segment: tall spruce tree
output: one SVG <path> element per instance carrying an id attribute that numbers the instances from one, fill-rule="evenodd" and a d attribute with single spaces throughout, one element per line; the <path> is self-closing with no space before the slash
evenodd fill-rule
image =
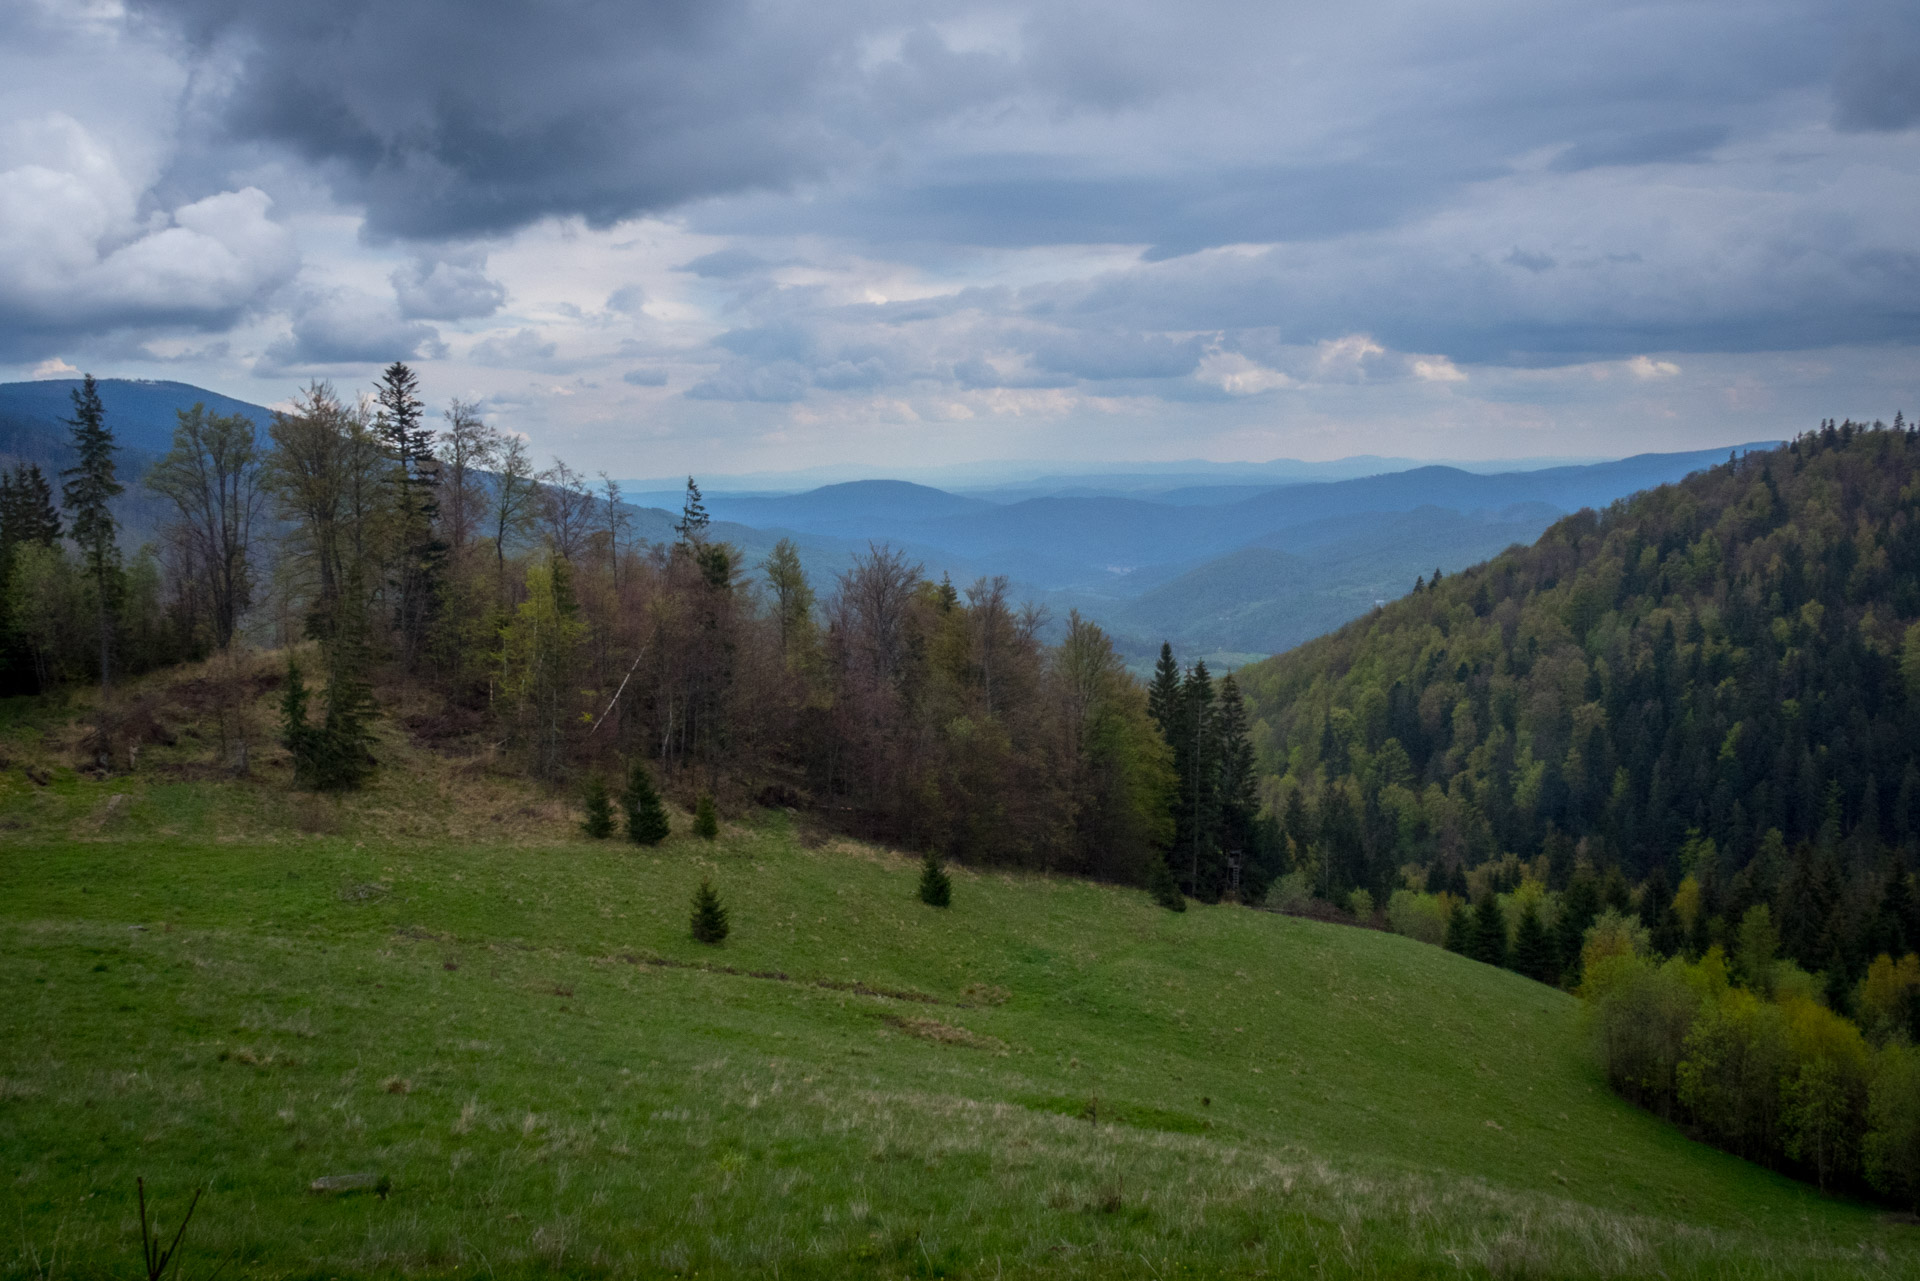
<path id="1" fill-rule="evenodd" d="M 75 415 L 65 420 L 71 429 L 71 443 L 77 458 L 75 466 L 63 472 L 62 500 L 68 512 L 69 535 L 82 553 L 85 573 L 95 590 L 99 672 L 103 697 L 110 688 L 113 624 L 123 585 L 116 521 L 109 508 L 110 501 L 124 491 L 115 474 L 114 454 L 119 450 L 111 430 L 105 425 L 105 413 L 94 377 L 89 373 L 71 394 Z"/>
<path id="2" fill-rule="evenodd" d="M 670 834 L 670 822 L 660 795 L 654 784 L 649 770 L 644 761 L 636 758 L 630 765 L 622 798 L 626 829 L 629 840 L 640 845 L 657 845 Z"/>
<path id="3" fill-rule="evenodd" d="M 1258 810 L 1254 753 L 1244 703 L 1235 678 L 1229 673 L 1220 683 L 1216 733 L 1219 753 L 1216 845 L 1225 852 L 1238 853 L 1244 870 L 1248 858 L 1255 853 L 1255 821 Z"/>
<path id="4" fill-rule="evenodd" d="M 1503 967 L 1507 964 L 1508 942 L 1505 918 L 1496 894 L 1489 888 L 1474 909 L 1472 921 L 1472 935 L 1467 954 L 1474 959 L 1496 967 Z"/>
<path id="5" fill-rule="evenodd" d="M 1197 898 L 1206 896 L 1209 885 L 1217 889 L 1218 878 L 1214 873 L 1219 857 L 1217 842 L 1219 764 L 1217 696 L 1204 660 L 1196 660 L 1181 686 L 1180 719 L 1174 750 L 1174 764 L 1181 785 L 1176 810 L 1176 856 L 1185 864 L 1187 892 Z"/>
<path id="6" fill-rule="evenodd" d="M 706 530 L 711 522 L 703 503 L 701 491 L 694 478 L 690 475 L 687 480 L 681 517 L 674 527 L 680 544 L 691 550 L 704 546 Z"/>
<path id="7" fill-rule="evenodd" d="M 384 370 L 376 392 L 379 408 L 375 423 L 375 435 L 394 466 L 394 477 L 399 490 L 393 508 L 397 524 L 391 580 L 394 591 L 394 622 L 404 665 L 413 670 L 424 657 L 449 550 L 436 531 L 438 462 L 434 449 L 434 432 L 424 424 L 424 406 L 419 396 L 417 375 L 403 362 L 395 362 Z"/>
<path id="8" fill-rule="evenodd" d="M 1523 906 L 1515 930 L 1514 944 L 1510 961 L 1511 967 L 1522 975 L 1550 985 L 1557 979 L 1559 967 L 1553 943 L 1542 923 L 1535 902 L 1530 898 Z"/>
<path id="9" fill-rule="evenodd" d="M 1583 872 L 1576 874 L 1562 895 L 1555 927 L 1556 958 L 1562 978 L 1570 983 L 1577 982 L 1579 965 L 1586 932 L 1601 911 L 1601 897 L 1599 887 L 1591 877 Z"/>
<path id="10" fill-rule="evenodd" d="M 1169 644 L 1164 641 L 1148 693 L 1148 708 L 1150 716 L 1166 741 L 1171 747 L 1178 734 L 1181 702 L 1181 671 Z"/>

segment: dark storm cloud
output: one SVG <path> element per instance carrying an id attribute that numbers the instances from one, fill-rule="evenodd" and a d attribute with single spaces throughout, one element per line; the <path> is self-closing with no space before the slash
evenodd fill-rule
<path id="1" fill-rule="evenodd" d="M 329 0 L 262 6 L 230 0 L 144 0 L 143 11 L 176 21 L 202 49 L 239 67 L 223 117 L 234 137 L 282 146 L 328 172 L 340 196 L 365 205 L 372 233 L 426 239 L 508 231 L 547 215 L 578 215 L 597 226 L 720 193 L 789 186 L 859 154 L 876 126 L 937 117 L 1001 86 L 979 58 L 956 57 L 921 31 L 874 75 L 863 73 L 859 58 L 876 16 L 859 4 L 832 9 L 732 0 L 582 0 L 535 7 L 509 0 Z"/>
<path id="2" fill-rule="evenodd" d="M 1920 8 L 1904 0 L 1870 0 L 1850 6 L 1844 24 L 1836 83 L 1836 124 L 1849 131 L 1880 131 L 1906 129 L 1920 124 Z"/>

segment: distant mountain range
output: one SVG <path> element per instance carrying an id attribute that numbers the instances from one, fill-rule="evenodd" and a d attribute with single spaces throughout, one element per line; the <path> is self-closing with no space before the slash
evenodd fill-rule
<path id="1" fill-rule="evenodd" d="M 782 537 L 793 537 L 822 589 L 871 543 L 892 544 L 963 587 L 981 575 L 1006 574 L 1019 595 L 1047 604 L 1059 620 L 1074 608 L 1108 628 L 1124 652 L 1141 661 L 1169 639 L 1186 655 L 1204 654 L 1229 664 L 1289 648 L 1405 593 L 1418 575 L 1455 571 L 1537 537 L 1562 514 L 1601 506 L 1773 442 L 1545 468 L 1522 460 L 1503 472 L 1378 457 L 1332 462 L 1104 464 L 958 492 L 903 480 L 862 479 L 782 494 L 779 474 L 748 477 L 761 492 L 707 492 L 716 535 L 737 545 L 751 567 Z M 127 452 L 123 469 L 130 477 L 167 449 L 178 411 L 200 401 L 216 412 L 246 414 L 265 432 L 272 411 L 182 383 L 106 379 L 99 384 L 109 421 Z M 0 385 L 0 456 L 64 466 L 72 379 Z M 669 541 L 681 490 L 660 488 L 630 493 L 637 538 Z M 136 497 L 126 500 L 129 525 L 150 530 L 156 511 Z"/>

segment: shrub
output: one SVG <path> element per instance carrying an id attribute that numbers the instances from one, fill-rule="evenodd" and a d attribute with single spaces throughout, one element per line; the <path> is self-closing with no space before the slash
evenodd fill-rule
<path id="1" fill-rule="evenodd" d="M 1394 892 L 1390 898 L 1386 910 L 1389 927 L 1395 932 L 1435 946 L 1443 944 L 1446 930 L 1446 917 L 1443 899 L 1438 896 L 1401 889 Z"/>
<path id="2" fill-rule="evenodd" d="M 1884 1194 L 1896 1197 L 1913 1209 L 1920 1210 L 1920 1049 L 1895 1043 L 1880 1052 L 1870 1090 L 1868 1110 L 1870 1127 L 1863 1146 L 1865 1173 L 1871 1185 Z"/>
<path id="3" fill-rule="evenodd" d="M 628 838 L 635 844 L 657 845 L 670 834 L 670 823 L 663 803 L 644 762 L 635 759 L 630 766 L 622 799 Z"/>
<path id="4" fill-rule="evenodd" d="M 1148 882 L 1147 887 L 1156 904 L 1171 911 L 1182 912 L 1186 910 L 1186 901 L 1172 872 L 1163 858 L 1154 853 L 1150 859 Z"/>
<path id="5" fill-rule="evenodd" d="M 728 911 L 721 902 L 709 879 L 704 878 L 692 899 L 691 933 L 694 940 L 709 944 L 718 944 L 727 937 L 730 927 Z"/>
<path id="6" fill-rule="evenodd" d="M 930 906 L 945 908 L 951 904 L 951 882 L 935 854 L 929 851 L 924 858 L 918 889 L 918 896 L 921 902 Z"/>
<path id="7" fill-rule="evenodd" d="M 719 831 L 718 819 L 713 796 L 709 793 L 701 793 L 698 798 L 693 828 L 695 834 L 709 841 L 716 839 Z"/>
<path id="8" fill-rule="evenodd" d="M 1614 1088 L 1632 1100 L 1668 1116 L 1677 1098 L 1677 1072 L 1703 1001 L 1686 976 L 1687 963 L 1680 959 L 1659 967 L 1638 956 L 1614 954 L 1588 961 L 1583 987 L 1599 1045 L 1604 1070 Z"/>
<path id="9" fill-rule="evenodd" d="M 1313 899 L 1311 874 L 1306 869 L 1296 869 L 1277 879 L 1270 885 L 1266 897 L 1266 905 L 1290 912 L 1302 912 L 1308 908 Z"/>
<path id="10" fill-rule="evenodd" d="M 1781 1104 L 1780 1081 L 1787 1059 L 1785 1023 L 1779 1008 L 1744 990 L 1728 989 L 1702 1011 L 1688 1035 L 1676 1080 L 1678 1100 L 1714 1142 L 1748 1159 L 1764 1159 L 1777 1147 Z"/>
<path id="11" fill-rule="evenodd" d="M 1356 919 L 1362 922 L 1370 922 L 1374 914 L 1374 905 L 1372 893 L 1362 887 L 1351 892 L 1348 900 L 1349 908 Z"/>
<path id="12" fill-rule="evenodd" d="M 584 807 L 585 815 L 581 825 L 584 833 L 592 839 L 605 839 L 611 836 L 614 830 L 614 814 L 606 782 L 600 775 L 594 774 L 587 779 L 584 790 Z"/>

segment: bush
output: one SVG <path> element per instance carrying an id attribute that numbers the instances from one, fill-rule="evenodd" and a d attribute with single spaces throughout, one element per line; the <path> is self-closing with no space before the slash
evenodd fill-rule
<path id="1" fill-rule="evenodd" d="M 1305 869 L 1296 869 L 1277 879 L 1269 886 L 1265 901 L 1267 906 L 1290 912 L 1304 912 L 1313 901 L 1312 878 Z"/>
<path id="2" fill-rule="evenodd" d="M 1164 858 L 1155 853 L 1151 857 L 1147 887 L 1156 904 L 1171 911 L 1184 912 L 1187 905 L 1179 886 Z"/>
<path id="3" fill-rule="evenodd" d="M 1588 961 L 1584 986 L 1606 1076 L 1615 1089 L 1629 1098 L 1664 1115 L 1670 1115 L 1677 1098 L 1677 1075 L 1695 1021 L 1701 1011 L 1702 998 L 1687 978 L 1687 963 L 1680 959 L 1659 967 L 1638 956 L 1614 954 Z"/>
<path id="4" fill-rule="evenodd" d="M 670 834 L 670 823 L 663 803 L 644 762 L 635 759 L 630 766 L 622 799 L 628 838 L 637 845 L 657 845 Z"/>
<path id="5" fill-rule="evenodd" d="M 1348 903 L 1350 911 L 1357 920 L 1363 923 L 1371 921 L 1374 915 L 1374 905 L 1372 893 L 1364 888 L 1354 889 L 1349 896 Z"/>
<path id="6" fill-rule="evenodd" d="M 1446 918 L 1443 899 L 1438 896 L 1401 889 L 1395 891 L 1390 898 L 1386 910 L 1389 927 L 1396 933 L 1436 946 L 1443 944 L 1446 930 Z"/>
<path id="7" fill-rule="evenodd" d="M 614 813 L 605 780 L 596 773 L 587 779 L 584 790 L 584 804 L 585 816 L 581 824 L 583 832 L 589 837 L 595 839 L 606 839 L 614 833 Z"/>
<path id="8" fill-rule="evenodd" d="M 1920 1049 L 1895 1043 L 1880 1053 L 1869 1095 L 1869 1130 L 1864 1143 L 1865 1174 L 1874 1188 L 1920 1212 Z"/>
<path id="9" fill-rule="evenodd" d="M 696 835 L 710 841 L 716 839 L 719 831 L 718 819 L 713 796 L 709 793 L 701 793 L 698 798 L 693 828 Z"/>
<path id="10" fill-rule="evenodd" d="M 925 856 L 918 888 L 918 896 L 921 902 L 930 906 L 945 908 L 951 904 L 951 882 L 934 853 L 930 851 Z"/>
<path id="11" fill-rule="evenodd" d="M 691 918 L 691 933 L 694 940 L 709 944 L 718 944 L 727 937 L 730 927 L 728 911 L 721 902 L 709 879 L 703 879 L 693 898 Z"/>

